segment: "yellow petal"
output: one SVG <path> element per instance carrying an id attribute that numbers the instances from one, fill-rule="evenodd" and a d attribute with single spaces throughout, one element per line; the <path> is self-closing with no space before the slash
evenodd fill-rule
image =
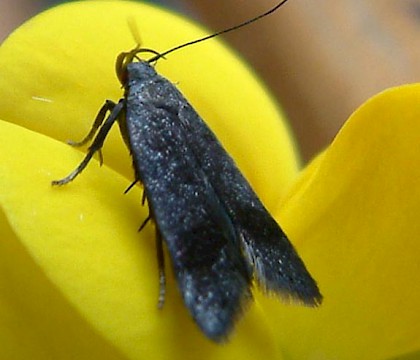
<path id="1" fill-rule="evenodd" d="M 136 229 L 148 213 L 140 204 L 140 189 L 133 189 L 127 196 L 122 193 L 128 182 L 111 169 L 93 164 L 78 181 L 60 189 L 49 184 L 56 176 L 81 159 L 81 154 L 65 145 L 49 138 L 9 123 L 0 122 L 0 175 L 1 233 L 0 312 L 3 316 L 0 325 L 0 346 L 3 354 L 13 354 L 12 359 L 123 359 L 167 359 L 228 358 L 254 359 L 262 354 L 267 358 L 280 358 L 272 335 L 266 325 L 260 308 L 254 305 L 240 324 L 230 343 L 224 346 L 216 345 L 205 339 L 191 319 L 181 300 L 171 276 L 168 276 L 167 301 L 162 311 L 157 309 L 158 279 L 152 227 L 148 227 L 139 235 Z"/>
<path id="2" fill-rule="evenodd" d="M 139 235 L 135 230 L 147 214 L 140 206 L 140 194 L 137 189 L 123 197 L 122 192 L 129 183 L 125 178 L 132 177 L 127 153 L 116 131 L 106 144 L 105 161 L 111 167 L 99 169 L 94 161 L 77 181 L 63 188 L 52 188 L 49 182 L 68 173 L 81 160 L 81 153 L 51 139 L 80 138 L 86 133 L 97 110 L 105 98 L 118 99 L 122 93 L 113 71 L 116 54 L 134 46 L 126 21 L 132 15 L 138 21 L 145 47 L 162 50 L 205 33 L 177 17 L 141 4 L 126 2 L 98 2 L 69 3 L 40 15 L 15 32 L 0 48 L 0 117 L 38 132 L 2 123 L 0 134 L 1 157 L 0 178 L 1 232 L 5 234 L 2 285 L 0 311 L 8 318 L 0 325 L 2 353 L 13 353 L 15 358 L 78 358 L 188 359 L 203 358 L 281 358 L 260 306 L 252 306 L 237 327 L 236 334 L 228 345 L 217 346 L 208 342 L 192 323 L 171 280 L 168 287 L 168 300 L 163 311 L 157 311 L 157 273 L 152 229 L 148 229 Z M 222 45 L 211 42 L 187 53 L 181 52 L 158 64 L 161 72 L 180 85 L 182 90 L 219 135 L 269 205 L 274 205 L 296 173 L 297 164 L 289 134 L 270 98 L 247 68 Z"/>
<path id="3" fill-rule="evenodd" d="M 31 20 L 10 36 L 0 48 L 0 118 L 13 122 L 63 141 L 67 139 L 80 140 L 87 133 L 99 108 L 107 98 L 116 101 L 122 96 L 121 86 L 116 78 L 114 66 L 117 55 L 134 47 L 135 43 L 128 26 L 128 19 L 134 19 L 138 26 L 144 47 L 162 51 L 207 34 L 204 30 L 178 16 L 145 4 L 122 1 L 86 1 L 66 4 L 46 12 Z M 268 206 L 273 206 L 297 172 L 297 160 L 289 132 L 285 124 L 281 122 L 278 109 L 258 79 L 238 57 L 218 41 L 212 40 L 173 53 L 157 64 L 157 70 L 177 85 L 215 132 L 261 195 Z M 128 178 L 132 178 L 132 169 L 118 132 L 115 128 L 104 147 L 105 162 Z M 272 171 L 278 168 L 282 171 Z"/>
<path id="4" fill-rule="evenodd" d="M 294 307 L 280 308 L 274 317 L 278 328 L 278 338 L 293 359 L 319 358 L 334 359 L 384 359 L 419 350 L 420 346 L 420 188 L 419 184 L 420 174 L 420 83 L 388 90 L 371 99 L 353 114 L 328 150 L 305 171 L 279 213 L 284 226 L 319 284 L 325 300 L 319 309 L 305 309 Z"/>

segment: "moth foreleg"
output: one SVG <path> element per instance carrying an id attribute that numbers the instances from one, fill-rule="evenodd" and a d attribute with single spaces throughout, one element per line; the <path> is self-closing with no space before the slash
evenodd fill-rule
<path id="1" fill-rule="evenodd" d="M 95 152 L 99 151 L 102 147 L 105 139 L 114 122 L 116 121 L 121 114 L 124 106 L 124 101 L 122 98 L 119 103 L 114 106 L 112 111 L 100 128 L 90 147 L 89 146 L 88 151 L 85 157 L 78 167 L 66 177 L 62 179 L 52 181 L 52 185 L 62 185 L 66 184 L 70 182 L 78 175 L 83 171 L 92 158 Z M 93 131 L 94 134 L 97 131 Z"/>
<path id="2" fill-rule="evenodd" d="M 89 132 L 84 139 L 78 142 L 72 140 L 68 140 L 67 143 L 72 146 L 76 147 L 80 147 L 88 143 L 94 136 L 99 128 L 102 124 L 105 118 L 108 111 L 112 112 L 112 111 L 116 105 L 112 100 L 106 100 L 105 104 L 101 108 L 98 113 L 91 128 Z M 101 150 L 99 148 L 98 152 L 100 165 L 104 164 L 103 163 L 103 158 Z"/>
<path id="3" fill-rule="evenodd" d="M 67 143 L 72 146 L 76 147 L 80 147 L 90 142 L 104 121 L 106 117 L 107 111 L 112 112 L 116 105 L 113 101 L 109 100 L 106 100 L 105 104 L 103 105 L 99 111 L 89 132 L 84 139 L 78 142 L 72 140 L 68 140 Z"/>

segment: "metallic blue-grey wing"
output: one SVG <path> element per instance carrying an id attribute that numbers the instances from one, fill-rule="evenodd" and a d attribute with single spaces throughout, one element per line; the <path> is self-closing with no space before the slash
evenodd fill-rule
<path id="1" fill-rule="evenodd" d="M 190 105 L 184 105 L 179 115 L 184 125 L 188 130 L 188 142 L 196 155 L 201 167 L 208 178 L 227 211 L 235 229 L 239 232 L 243 250 L 254 268 L 256 280 L 265 291 L 277 293 L 286 297 L 291 297 L 311 306 L 321 303 L 322 298 L 317 285 L 285 234 L 261 202 L 232 159 L 212 132 Z"/>
<path id="2" fill-rule="evenodd" d="M 247 299 L 250 299 L 251 271 L 241 251 L 240 242 L 228 213 L 187 142 L 184 128 L 180 124 L 177 111 L 168 106 L 167 102 L 143 103 L 137 100 L 138 94 L 133 90 L 132 97 L 128 96 L 126 120 L 130 147 L 137 178 L 143 183 L 153 219 L 169 251 L 176 279 L 186 305 L 198 325 L 209 338 L 218 341 L 223 339 L 227 336 Z"/>

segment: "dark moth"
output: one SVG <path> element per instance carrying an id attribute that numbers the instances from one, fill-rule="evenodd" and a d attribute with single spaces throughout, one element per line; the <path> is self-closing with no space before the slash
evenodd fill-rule
<path id="1" fill-rule="evenodd" d="M 251 288 L 253 279 L 264 291 L 295 299 L 307 305 L 318 305 L 322 299 L 316 283 L 306 269 L 302 261 L 282 230 L 266 209 L 214 134 L 176 87 L 168 80 L 156 73 L 151 64 L 163 55 L 138 47 L 129 52 L 123 53 L 117 58 L 117 74 L 125 90 L 124 97 L 117 103 L 108 100 L 100 111 L 88 136 L 81 142 L 72 145 L 82 145 L 94 138 L 85 159 L 69 176 L 52 184 L 62 185 L 71 181 L 85 168 L 95 152 L 99 152 L 112 125 L 117 121 L 126 144 L 132 156 L 136 182 L 142 183 L 150 213 L 149 218 L 153 220 L 156 226 L 158 256 L 161 289 L 159 305 L 163 305 L 164 291 L 163 257 L 162 242 L 166 245 L 169 252 L 174 273 L 185 304 L 196 323 L 207 337 L 215 341 L 220 341 L 226 338 L 245 305 L 252 297 Z M 136 55 L 140 52 L 152 52 L 157 55 L 149 61 L 140 60 Z"/>

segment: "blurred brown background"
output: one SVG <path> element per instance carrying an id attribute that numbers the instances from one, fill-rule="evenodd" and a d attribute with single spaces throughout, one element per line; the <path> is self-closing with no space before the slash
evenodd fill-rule
<path id="1" fill-rule="evenodd" d="M 298 141 L 304 160 L 308 160 L 329 143 L 348 116 L 369 97 L 391 86 L 420 81 L 420 0 L 350 0 L 290 0 L 281 10 L 261 21 L 228 35 L 227 39 L 253 66 L 266 82 L 283 106 L 289 118 Z M 175 7 L 215 30 L 223 29 L 263 12 L 275 4 L 276 0 L 169 0 L 160 2 Z M 41 0 L 0 0 L 0 40 L 23 21 L 51 4 Z"/>

